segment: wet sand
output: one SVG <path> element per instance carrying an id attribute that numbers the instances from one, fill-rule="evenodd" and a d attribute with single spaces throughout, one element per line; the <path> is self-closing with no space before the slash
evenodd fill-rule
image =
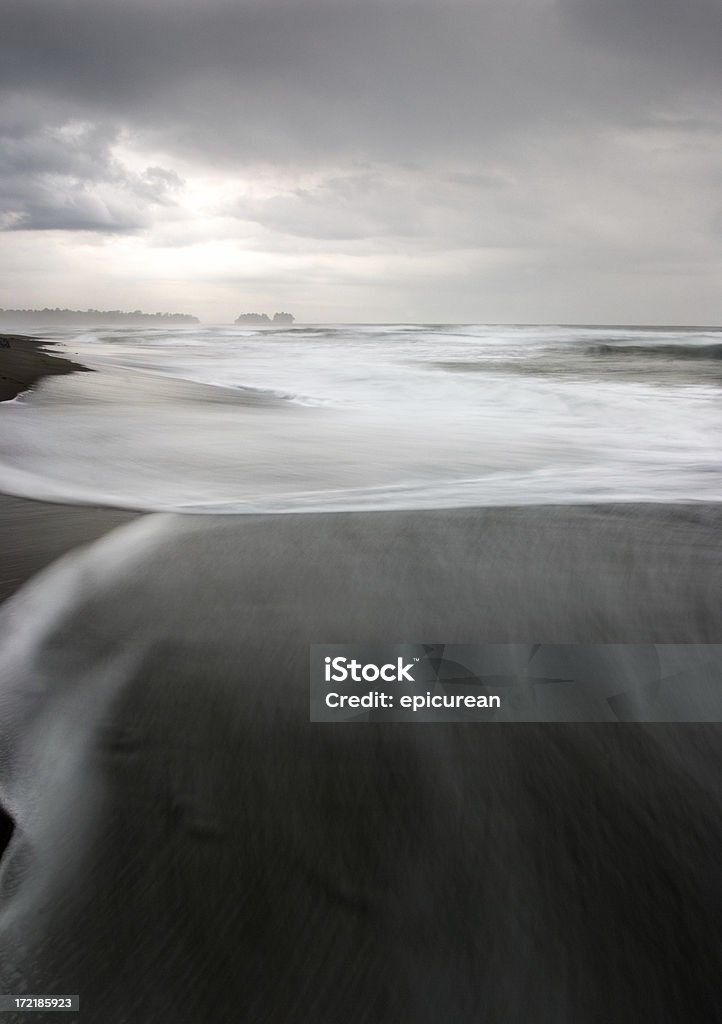
<path id="1" fill-rule="evenodd" d="M 0 494 L 0 603 L 21 587 L 25 581 L 66 552 L 95 540 L 116 527 L 136 518 L 138 514 L 115 509 L 51 504 Z"/>
<path id="2" fill-rule="evenodd" d="M 6 990 L 80 992 L 80 1021 L 215 1022 L 221 1019 L 296 1024 L 478 1023 L 561 1024 L 718 1019 L 722 824 L 720 809 L 721 751 L 719 726 L 547 725 L 312 725 L 308 719 L 308 645 L 313 642 L 722 642 L 720 507 L 659 505 L 241 517 L 144 516 L 53 567 L 0 608 L 0 699 L 2 706 L 0 793 L 16 827 L 0 864 L 0 980 Z"/>
<path id="3" fill-rule="evenodd" d="M 10 596 L 30 577 L 65 552 L 96 539 L 115 527 L 129 521 L 136 514 L 115 509 L 60 505 L 28 500 L 0 494 L 0 603 Z M 61 356 L 53 350 L 53 344 L 41 338 L 0 333 L 0 401 L 11 400 L 47 376 L 82 371 L 86 368 Z"/>
<path id="4" fill-rule="evenodd" d="M 20 335 L 0 334 L 0 401 L 10 400 L 30 388 L 45 376 L 84 371 L 86 368 L 53 352 L 53 343 L 44 339 Z"/>

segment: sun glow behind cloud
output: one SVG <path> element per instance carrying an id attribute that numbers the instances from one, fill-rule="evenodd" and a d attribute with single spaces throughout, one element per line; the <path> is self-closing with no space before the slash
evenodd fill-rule
<path id="1" fill-rule="evenodd" d="M 49 9 L 49 0 L 11 0 L 5 22 L 0 178 L 0 254 L 8 268 L 0 288 L 0 305 L 100 305 L 182 309 L 212 320 L 227 320 L 243 308 L 292 305 L 301 319 L 708 321 L 720 316 L 715 278 L 722 267 L 720 74 L 708 41 L 722 26 L 707 0 L 692 3 L 703 32 L 679 25 L 672 0 L 654 13 L 654 33 L 641 33 L 643 0 L 630 11 L 613 4 L 616 21 L 598 0 L 471 4 L 373 3 L 362 13 L 350 2 L 198 4 L 159 0 L 149 7 L 92 2 Z M 64 30 L 50 33 L 48 18 Z"/>

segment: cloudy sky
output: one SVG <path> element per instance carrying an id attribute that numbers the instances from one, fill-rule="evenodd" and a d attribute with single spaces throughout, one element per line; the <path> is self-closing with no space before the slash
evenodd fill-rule
<path id="1" fill-rule="evenodd" d="M 722 5 L 718 0 L 64 0 L 3 0 L 0 39 L 0 307 L 50 306 L 186 311 L 209 321 L 227 321 L 243 310 L 289 310 L 308 321 L 415 321 L 721 323 L 722 317 Z"/>

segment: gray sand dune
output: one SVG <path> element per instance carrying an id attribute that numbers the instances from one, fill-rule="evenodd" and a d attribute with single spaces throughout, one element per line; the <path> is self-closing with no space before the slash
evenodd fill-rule
<path id="1" fill-rule="evenodd" d="M 308 645 L 313 642 L 720 643 L 720 507 L 657 505 L 252 517 L 145 517 L 49 568 L 0 608 L 0 798 L 16 825 L 0 865 L 0 980 L 5 991 L 78 992 L 85 1024 L 243 1021 L 286 1024 L 490 1023 L 509 1024 L 718 1020 L 722 897 L 719 726 L 311 725 L 308 720 Z"/>

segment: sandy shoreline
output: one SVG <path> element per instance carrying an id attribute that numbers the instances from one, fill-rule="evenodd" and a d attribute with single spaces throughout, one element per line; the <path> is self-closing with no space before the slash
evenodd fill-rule
<path id="1" fill-rule="evenodd" d="M 413 606 L 419 628 L 452 631 L 448 643 L 476 639 L 477 631 L 465 632 L 448 612 L 448 602 L 454 592 L 453 607 L 466 603 L 484 617 L 477 620 L 488 642 L 515 642 L 542 635 L 546 642 L 613 643 L 722 643 L 722 616 L 714 596 L 722 578 L 722 554 L 718 540 L 722 527 L 722 505 L 703 504 L 675 505 L 661 504 L 570 505 L 424 511 L 226 516 L 162 516 L 188 537 L 186 544 L 228 545 L 229 552 L 256 542 L 276 562 L 285 550 L 292 580 L 301 572 L 317 576 L 325 562 L 332 558 L 338 573 L 372 572 L 379 579 L 366 587 L 387 587 L 386 574 L 395 572 L 404 582 L 397 599 Z M 54 504 L 0 495 L 0 532 L 6 541 L 0 564 L 0 598 L 8 597 L 33 575 L 65 553 L 96 540 L 117 527 L 151 515 L 110 508 Z M 192 559 L 178 541 L 171 554 L 175 561 Z M 304 558 L 294 548 L 298 544 L 307 546 Z M 474 618 L 461 617 L 468 630 Z"/>
<path id="2" fill-rule="evenodd" d="M 0 603 L 21 587 L 25 581 L 65 553 L 84 544 L 90 543 L 116 527 L 136 518 L 138 514 L 109 508 L 58 505 L 0 494 Z"/>
<path id="3" fill-rule="evenodd" d="M 85 367 L 52 352 L 53 343 L 44 339 L 20 335 L 0 334 L 0 401 L 10 400 L 31 387 L 45 376 L 86 371 Z"/>
<path id="4" fill-rule="evenodd" d="M 308 644 L 355 642 L 722 643 L 722 505 L 653 504 L 218 517 L 151 515 L 0 497 L 0 600 L 0 655 L 0 801 L 15 825 L 0 859 L 0 987 L 5 992 L 81 994 L 81 1011 L 64 1019 L 102 1024 L 256 1021 L 272 1024 L 479 1024 L 628 1024 L 718 1020 L 722 828 L 720 726 L 544 725 L 312 725 L 308 718 Z M 9 1013 L 20 1024 L 44 1017 Z"/>
<path id="5" fill-rule="evenodd" d="M 26 580 L 66 552 L 83 544 L 89 543 L 115 527 L 129 521 L 136 514 L 114 509 L 71 506 L 48 503 L 0 494 L 0 603 L 21 587 Z M 86 368 L 54 352 L 52 343 L 41 338 L 5 333 L 0 335 L 0 401 L 10 400 L 32 387 L 46 376 L 82 371 Z"/>
<path id="6" fill-rule="evenodd" d="M 540 725 L 311 725 L 308 714 L 308 651 L 310 642 L 636 642 L 722 642 L 720 507 L 659 505 L 241 517 L 145 516 L 68 558 L 0 608 L 0 692 L 2 696 L 0 791 L 17 824 L 0 872 L 0 977 L 4 988 L 81 993 L 80 1020 L 214 1023 L 223 1018 L 273 1022 L 461 1024 L 591 1024 L 714 1020 L 717 1009 L 721 757 L 718 726 Z M 109 526 L 104 512 L 47 507 L 34 527 L 49 537 L 56 519 Z"/>

